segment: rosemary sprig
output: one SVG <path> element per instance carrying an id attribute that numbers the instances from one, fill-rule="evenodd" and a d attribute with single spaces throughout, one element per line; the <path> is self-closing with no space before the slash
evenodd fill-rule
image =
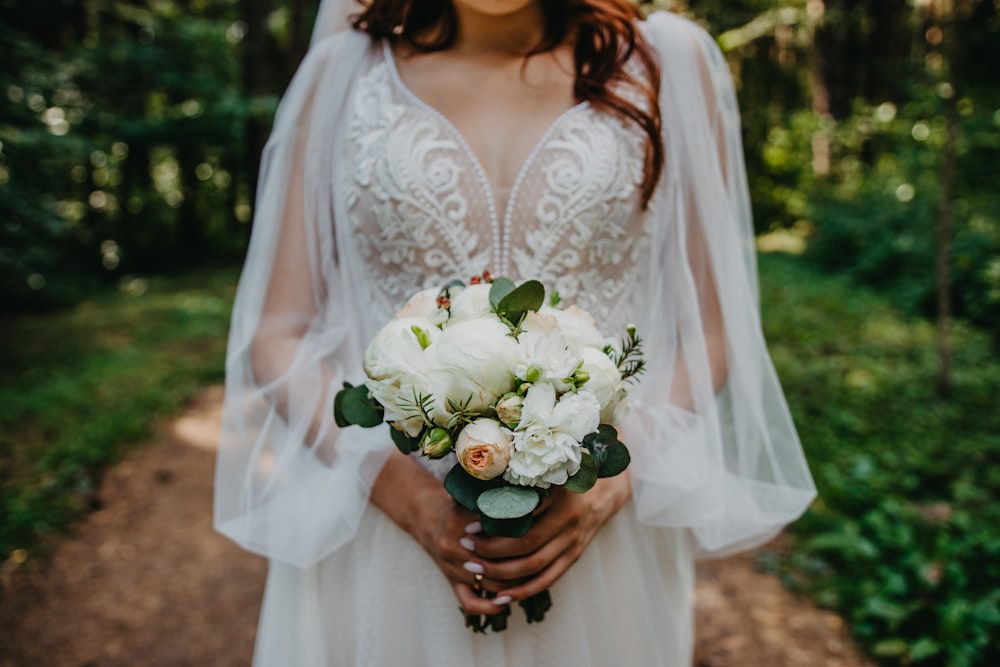
<path id="1" fill-rule="evenodd" d="M 616 350 L 613 345 L 607 345 L 603 350 L 618 368 L 623 380 L 633 382 L 645 371 L 646 363 L 642 356 L 642 340 L 637 334 L 635 326 L 629 325 L 626 330 L 626 335 L 621 341 L 621 351 Z"/>

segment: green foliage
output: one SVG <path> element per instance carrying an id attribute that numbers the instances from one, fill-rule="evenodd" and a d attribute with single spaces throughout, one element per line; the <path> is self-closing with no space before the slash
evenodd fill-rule
<path id="1" fill-rule="evenodd" d="M 761 267 L 766 334 L 817 483 L 820 498 L 796 528 L 800 539 L 789 560 L 796 583 L 845 616 L 856 636 L 886 665 L 968 666 L 995 664 L 1000 657 L 1000 471 L 1000 414 L 995 407 L 1000 389 L 1000 367 L 985 336 L 961 326 L 955 329 L 955 383 L 952 397 L 945 402 L 934 394 L 934 331 L 929 324 L 906 317 L 879 297 L 845 279 L 822 278 L 797 257 L 764 255 Z"/>
<path id="2" fill-rule="evenodd" d="M 839 166 L 831 182 L 815 186 L 807 211 L 815 223 L 815 232 L 809 242 L 809 255 L 828 270 L 849 275 L 858 282 L 877 287 L 908 313 L 932 317 L 936 310 L 936 262 L 940 172 L 939 151 L 944 139 L 944 122 L 938 99 L 931 97 L 899 109 L 891 103 L 859 108 L 853 117 L 839 124 L 832 136 Z M 959 169 L 954 207 L 956 224 L 952 244 L 952 299 L 956 315 L 993 331 L 1000 331 L 1000 197 L 988 183 L 1000 178 L 1000 137 L 991 113 L 977 112 L 971 101 L 959 105 L 968 112 L 960 117 Z M 873 154 L 870 165 L 861 163 L 857 157 L 866 152 Z"/>
<path id="3" fill-rule="evenodd" d="M 80 3 L 70 11 L 45 18 L 26 7 L 0 7 L 0 49 L 4 54 L 4 67 L 0 71 L 0 89 L 5 107 L 0 124 L 0 293 L 6 309 L 72 302 L 127 275 L 188 267 L 201 259 L 239 256 L 245 244 L 255 155 L 248 157 L 244 140 L 246 123 L 260 115 L 269 118 L 275 100 L 242 95 L 233 3 L 218 0 L 198 3 L 182 12 L 173 4 Z"/>
<path id="4" fill-rule="evenodd" d="M 121 293 L 85 301 L 71 310 L 39 316 L 7 318 L 1 326 L 0 364 L 6 371 L 0 379 L 0 553 L 32 546 L 39 537 L 60 530 L 68 520 L 90 507 L 104 468 L 118 459 L 127 447 L 148 436 L 154 419 L 179 409 L 198 387 L 222 381 L 226 335 L 235 276 L 233 271 L 193 275 L 187 278 L 129 282 Z"/>

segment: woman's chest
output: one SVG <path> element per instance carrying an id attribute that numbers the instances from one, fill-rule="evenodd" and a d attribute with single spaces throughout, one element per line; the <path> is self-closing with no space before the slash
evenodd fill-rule
<path id="1" fill-rule="evenodd" d="M 374 288 L 373 299 L 390 312 L 417 289 L 489 271 L 518 280 L 536 277 L 559 291 L 562 296 L 583 305 L 621 296 L 643 259 L 648 217 L 640 210 L 638 186 L 642 179 L 644 145 L 640 133 L 626 122 L 581 103 L 567 110 L 545 127 L 526 127 L 525 132 L 540 137 L 527 149 L 513 141 L 494 141 L 473 147 L 447 116 L 421 101 L 402 83 L 389 56 L 381 58 L 359 78 L 348 105 L 347 141 L 343 144 L 345 164 L 337 193 L 347 199 L 350 237 Z M 496 184 L 484 164 L 518 162 L 512 182 Z M 504 119 L 503 132 L 517 132 L 517 119 Z M 485 144 L 493 155 L 481 154 Z"/>

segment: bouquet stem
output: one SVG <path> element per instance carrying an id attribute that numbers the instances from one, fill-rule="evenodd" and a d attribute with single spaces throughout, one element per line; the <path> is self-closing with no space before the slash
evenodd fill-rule
<path id="1" fill-rule="evenodd" d="M 494 614 L 488 615 L 465 614 L 465 625 L 477 633 L 486 633 L 488 628 L 497 633 L 506 629 L 511 611 L 509 605 Z M 518 603 L 524 611 L 528 623 L 541 622 L 552 605 L 551 594 L 546 590 L 522 600 Z"/>
<path id="2" fill-rule="evenodd" d="M 518 602 L 526 614 L 526 619 L 528 623 L 541 622 L 544 618 L 546 612 L 551 608 L 552 604 L 551 596 L 548 590 L 545 590 Z"/>

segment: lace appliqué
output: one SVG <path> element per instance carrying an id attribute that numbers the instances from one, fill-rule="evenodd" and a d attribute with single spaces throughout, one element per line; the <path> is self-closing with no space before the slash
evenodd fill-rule
<path id="1" fill-rule="evenodd" d="M 641 267 L 648 266 L 650 239 L 646 216 L 640 211 L 638 185 L 642 180 L 644 135 L 626 121 L 581 104 L 554 121 L 524 165 L 508 198 L 503 224 L 498 224 L 489 187 L 479 165 L 455 127 L 409 92 L 395 76 L 390 61 L 378 59 L 357 83 L 350 104 L 345 176 L 338 185 L 348 207 L 352 237 L 367 274 L 365 282 L 378 321 L 388 319 L 416 289 L 442 285 L 455 278 L 464 280 L 487 269 L 518 281 L 535 277 L 558 291 L 565 301 L 585 308 L 613 334 L 635 315 L 631 294 L 637 293 Z"/>
<path id="2" fill-rule="evenodd" d="M 480 273 L 489 263 L 489 246 L 481 242 L 480 233 L 470 222 L 470 188 L 467 165 L 461 164 L 457 143 L 436 120 L 395 101 L 390 73 L 385 63 L 376 64 L 357 84 L 352 105 L 349 135 L 354 164 L 346 185 L 352 229 L 367 270 L 373 298 L 382 314 L 391 314 L 417 289 Z"/>

